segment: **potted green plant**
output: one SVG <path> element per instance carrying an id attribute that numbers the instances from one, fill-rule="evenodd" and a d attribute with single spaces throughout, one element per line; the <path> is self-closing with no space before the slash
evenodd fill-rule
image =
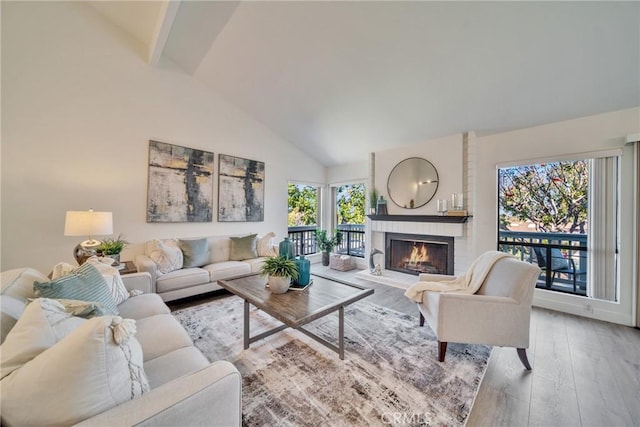
<path id="1" fill-rule="evenodd" d="M 327 231 L 325 230 L 315 229 L 314 233 L 316 240 L 317 247 L 322 253 L 322 262 L 323 266 L 328 266 L 330 259 L 330 254 L 334 248 L 342 243 L 342 232 L 339 230 L 334 230 L 334 237 L 327 237 Z"/>
<path id="2" fill-rule="evenodd" d="M 377 190 L 374 188 L 369 191 L 369 205 L 370 213 L 374 215 L 376 211 L 376 207 L 378 199 L 378 194 Z"/>
<path id="3" fill-rule="evenodd" d="M 296 280 L 298 277 L 298 270 L 295 261 L 282 256 L 273 256 L 275 257 L 270 257 L 265 260 L 260 270 L 260 275 L 268 275 L 268 282 L 270 291 L 275 294 L 282 294 L 287 292 L 292 279 Z"/>
<path id="4" fill-rule="evenodd" d="M 105 238 L 102 242 L 96 249 L 97 253 L 103 255 L 101 256 L 108 257 L 114 259 L 114 263 L 115 265 L 119 264 L 120 260 L 120 253 L 129 242 L 125 240 L 123 235 L 119 234 L 117 238 Z"/>

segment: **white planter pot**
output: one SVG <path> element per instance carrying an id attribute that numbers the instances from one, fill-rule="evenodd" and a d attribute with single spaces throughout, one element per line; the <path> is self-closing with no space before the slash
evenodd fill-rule
<path id="1" fill-rule="evenodd" d="M 270 275 L 268 280 L 269 286 L 270 291 L 275 294 L 282 294 L 287 292 L 289 288 L 290 282 L 291 281 L 290 277 L 274 276 Z"/>

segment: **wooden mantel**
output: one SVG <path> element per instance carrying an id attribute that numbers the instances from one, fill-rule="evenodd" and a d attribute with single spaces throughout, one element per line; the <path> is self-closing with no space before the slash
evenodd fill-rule
<path id="1" fill-rule="evenodd" d="M 373 221 L 392 221 L 415 222 L 428 222 L 451 223 L 464 223 L 473 216 L 451 216 L 443 215 L 445 216 L 437 215 L 379 215 L 372 214 L 366 216 Z"/>

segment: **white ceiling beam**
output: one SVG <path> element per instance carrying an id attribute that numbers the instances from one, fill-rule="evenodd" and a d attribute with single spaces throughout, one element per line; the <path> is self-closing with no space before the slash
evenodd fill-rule
<path id="1" fill-rule="evenodd" d="M 170 0 L 165 2 L 159 16 L 155 31 L 149 44 L 148 61 L 150 65 L 157 65 L 161 56 L 175 19 L 182 0 Z"/>

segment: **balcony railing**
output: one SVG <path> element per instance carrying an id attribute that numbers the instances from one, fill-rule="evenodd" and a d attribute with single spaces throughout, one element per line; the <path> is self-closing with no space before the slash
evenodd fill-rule
<path id="1" fill-rule="evenodd" d="M 337 253 L 350 255 L 358 257 L 364 257 L 365 236 L 364 225 L 356 224 L 343 224 L 336 227 L 343 233 L 343 241 L 336 249 Z M 318 226 L 298 226 L 288 228 L 288 234 L 291 241 L 294 242 L 296 249 L 296 255 L 306 255 L 313 254 L 318 252 L 314 233 Z"/>
<path id="2" fill-rule="evenodd" d="M 364 258 L 365 240 L 365 224 L 341 224 L 336 227 L 342 232 L 343 236 L 342 242 L 336 250 L 339 254 L 343 254 Z"/>
<path id="3" fill-rule="evenodd" d="M 498 247 L 500 251 L 511 253 L 520 259 L 524 261 L 536 264 L 541 267 L 543 271 L 535 287 L 585 296 L 587 292 L 587 280 L 586 276 L 587 268 L 587 234 L 526 232 L 504 231 L 499 231 Z"/>

